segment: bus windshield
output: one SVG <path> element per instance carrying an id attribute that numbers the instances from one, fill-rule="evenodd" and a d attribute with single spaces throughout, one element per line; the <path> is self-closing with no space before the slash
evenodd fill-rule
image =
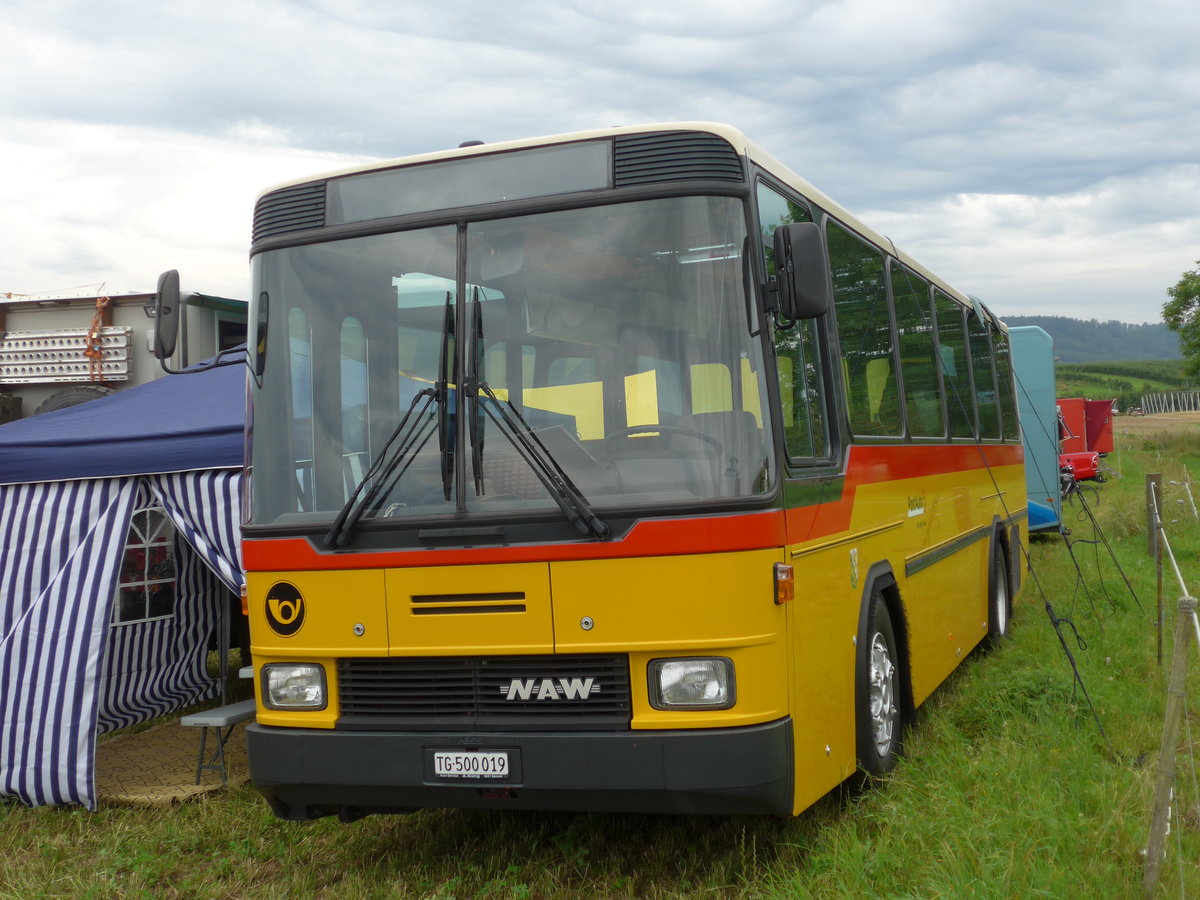
<path id="1" fill-rule="evenodd" d="M 758 324 L 750 299 L 745 212 L 740 199 L 699 196 L 658 199 L 392 232 L 271 250 L 255 256 L 255 296 L 270 309 L 264 376 L 254 391 L 252 524 L 314 524 L 333 519 L 374 471 L 374 497 L 362 512 L 364 520 L 397 520 L 454 515 L 482 519 L 562 510 L 529 458 L 530 445 L 598 511 L 759 497 L 773 488 L 775 475 Z"/>

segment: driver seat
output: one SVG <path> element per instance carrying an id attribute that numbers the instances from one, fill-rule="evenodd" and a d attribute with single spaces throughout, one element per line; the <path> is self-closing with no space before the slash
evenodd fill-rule
<path id="1" fill-rule="evenodd" d="M 729 496 L 749 493 L 766 466 L 766 455 L 757 421 L 751 412 L 739 410 L 689 414 L 678 420 L 679 427 L 696 431 L 711 437 L 720 443 L 722 450 L 718 471 L 718 495 Z"/>

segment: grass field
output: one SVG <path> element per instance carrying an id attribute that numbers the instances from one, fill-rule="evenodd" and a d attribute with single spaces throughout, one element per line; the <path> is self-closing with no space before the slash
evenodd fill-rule
<path id="1" fill-rule="evenodd" d="M 1078 503 L 1067 508 L 1075 561 L 1061 538 L 1033 540 L 1011 639 L 994 653 L 975 655 L 926 703 L 904 759 L 890 778 L 860 793 L 838 792 L 795 819 L 429 811 L 403 817 L 370 817 L 345 826 L 329 819 L 303 824 L 276 821 L 252 789 L 234 788 L 166 810 L 31 808 L 0 802 L 0 897 L 414 897 L 418 898 L 697 897 L 1125 898 L 1139 896 L 1166 694 L 1165 667 L 1156 661 L 1156 572 L 1146 552 L 1144 482 L 1147 471 L 1164 474 L 1169 537 L 1186 579 L 1200 591 L 1200 531 L 1180 482 L 1200 470 L 1200 425 L 1196 419 L 1146 417 L 1117 419 L 1118 454 L 1108 457 L 1114 471 L 1105 486 L 1085 493 L 1116 563 Z M 1200 897 L 1200 794 L 1196 787 L 1195 751 L 1200 735 L 1197 678 L 1191 676 L 1187 693 L 1191 702 L 1178 756 L 1179 795 L 1158 897 Z M 1178 590 L 1166 580 L 1167 648 Z M 1081 681 L 1076 683 L 1066 650 L 1077 661 Z"/>

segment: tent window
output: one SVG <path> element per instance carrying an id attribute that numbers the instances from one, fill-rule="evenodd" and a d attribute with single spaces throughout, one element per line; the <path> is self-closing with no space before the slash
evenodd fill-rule
<path id="1" fill-rule="evenodd" d="M 174 614 L 176 590 L 176 569 L 174 551 L 175 529 L 160 506 L 137 509 L 133 514 L 123 556 L 112 624 L 122 625 L 169 617 Z"/>

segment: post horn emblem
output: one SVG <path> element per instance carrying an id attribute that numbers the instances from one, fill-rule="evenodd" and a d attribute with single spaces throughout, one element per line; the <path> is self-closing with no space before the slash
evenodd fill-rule
<path id="1" fill-rule="evenodd" d="M 297 633 L 303 624 L 305 616 L 305 607 L 303 597 L 295 586 L 287 582 L 278 582 L 268 590 L 265 605 L 265 611 L 267 622 L 273 631 L 283 637 L 289 637 Z"/>

